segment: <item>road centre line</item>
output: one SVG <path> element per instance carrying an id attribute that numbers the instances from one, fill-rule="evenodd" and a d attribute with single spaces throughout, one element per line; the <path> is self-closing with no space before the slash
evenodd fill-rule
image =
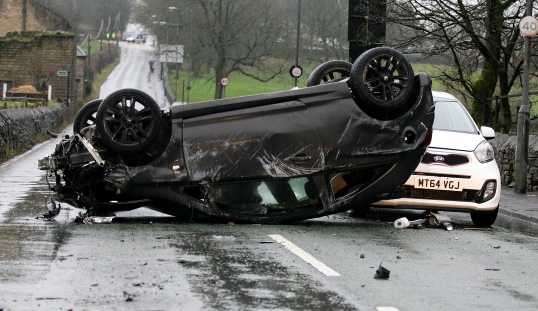
<path id="1" fill-rule="evenodd" d="M 303 250 L 291 242 L 280 235 L 270 235 L 268 236 L 302 259 L 314 267 L 327 276 L 340 276 L 340 274 L 332 269 Z"/>

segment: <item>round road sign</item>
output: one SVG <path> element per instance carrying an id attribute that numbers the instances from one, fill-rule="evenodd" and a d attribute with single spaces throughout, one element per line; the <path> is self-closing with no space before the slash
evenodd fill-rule
<path id="1" fill-rule="evenodd" d="M 527 17 L 522 18 L 519 24 L 519 27 L 521 34 L 527 37 L 534 37 L 538 32 L 538 21 L 535 17 L 531 16 L 525 16 Z"/>
<path id="2" fill-rule="evenodd" d="M 229 85 L 230 81 L 227 77 L 223 77 L 220 81 L 220 82 L 222 86 L 226 86 Z"/>
<path id="3" fill-rule="evenodd" d="M 290 69 L 290 75 L 295 78 L 299 78 L 302 74 L 303 71 L 301 67 L 297 65 L 293 65 Z"/>

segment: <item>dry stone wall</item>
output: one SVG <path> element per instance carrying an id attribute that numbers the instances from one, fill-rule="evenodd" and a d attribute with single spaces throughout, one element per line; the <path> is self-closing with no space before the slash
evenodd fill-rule
<path id="1" fill-rule="evenodd" d="M 497 133 L 495 139 L 490 141 L 495 151 L 495 156 L 501 175 L 501 181 L 503 185 L 514 186 L 515 182 L 515 157 L 517 142 L 517 137 L 515 136 Z M 527 191 L 538 191 L 538 136 L 530 134 L 529 139 L 527 177 Z"/>
<path id="2" fill-rule="evenodd" d="M 52 131 L 60 125 L 68 120 L 69 114 L 69 110 L 65 104 L 53 105 L 55 106 L 32 108 L 6 109 L 0 111 L 0 159 L 10 151 L 28 146 L 32 143 L 34 138 L 40 134 L 46 135 L 48 131 Z"/>

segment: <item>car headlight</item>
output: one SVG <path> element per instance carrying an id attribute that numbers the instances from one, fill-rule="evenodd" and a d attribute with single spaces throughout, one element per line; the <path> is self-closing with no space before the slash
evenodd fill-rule
<path id="1" fill-rule="evenodd" d="M 474 152 L 475 155 L 479 162 L 484 163 L 490 162 L 490 161 L 494 160 L 494 152 L 493 147 L 486 141 L 484 141 L 478 145 L 473 152 Z"/>

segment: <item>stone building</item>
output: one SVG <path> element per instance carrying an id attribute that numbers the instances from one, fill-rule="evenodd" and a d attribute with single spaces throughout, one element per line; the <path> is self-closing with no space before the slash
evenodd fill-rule
<path id="1" fill-rule="evenodd" d="M 8 32 L 19 31 L 65 31 L 70 32 L 72 29 L 67 20 L 40 4 L 33 0 L 0 0 L 0 36 L 5 36 Z"/>
<path id="2" fill-rule="evenodd" d="M 76 101 L 77 75 L 77 62 L 76 58 L 77 52 L 75 37 L 67 20 L 33 0 L 0 0 L 0 92 L 5 84 L 7 89 L 23 85 L 32 85 L 45 94 L 50 89 L 49 97 L 54 100 L 59 99 L 63 102 L 72 102 Z"/>

